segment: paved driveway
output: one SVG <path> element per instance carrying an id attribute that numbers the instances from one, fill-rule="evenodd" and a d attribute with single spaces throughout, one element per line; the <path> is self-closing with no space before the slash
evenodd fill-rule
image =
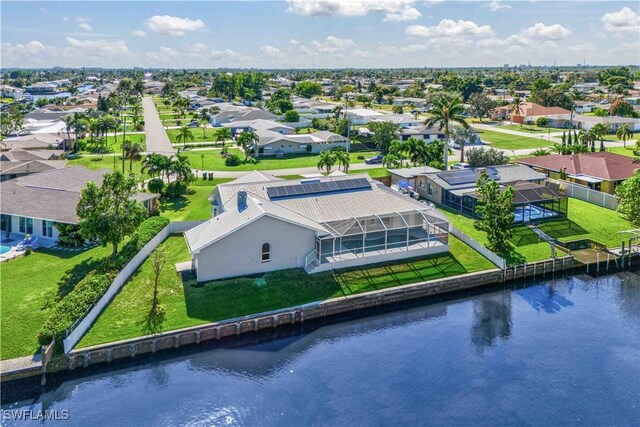
<path id="1" fill-rule="evenodd" d="M 145 95 L 142 100 L 143 113 L 144 117 L 146 138 L 146 151 L 149 153 L 157 153 L 169 156 L 176 154 L 176 151 L 171 144 L 166 132 L 159 117 L 158 112 L 152 98 Z"/>

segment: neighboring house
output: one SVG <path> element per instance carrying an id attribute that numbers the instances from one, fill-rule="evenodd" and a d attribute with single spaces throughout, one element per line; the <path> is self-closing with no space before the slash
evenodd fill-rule
<path id="1" fill-rule="evenodd" d="M 309 273 L 447 252 L 449 222 L 435 209 L 400 194 L 374 181 L 367 174 L 327 177 L 298 180 L 280 180 L 270 176 L 254 172 L 236 181 L 218 186 L 211 195 L 214 216 L 208 221 L 187 231 L 185 237 L 192 256 L 198 282 L 292 268 L 303 268 Z"/>
<path id="2" fill-rule="evenodd" d="M 37 84 L 30 85 L 26 87 L 26 92 L 33 94 L 43 94 L 54 93 L 57 91 L 58 85 L 50 83 L 35 83 Z"/>
<path id="3" fill-rule="evenodd" d="M 512 108 L 508 117 L 513 123 L 530 124 L 534 124 L 539 117 L 546 117 L 551 115 L 566 114 L 570 114 L 570 111 L 559 107 L 547 107 L 534 103 L 527 103 L 522 103 L 520 114 L 516 115 Z"/>
<path id="4" fill-rule="evenodd" d="M 360 125 L 368 123 L 374 119 L 385 115 L 384 113 L 375 110 L 362 108 L 349 108 L 347 111 L 347 115 L 351 121 L 355 125 Z"/>
<path id="5" fill-rule="evenodd" d="M 406 114 L 385 114 L 379 116 L 373 117 L 369 122 L 391 122 L 403 128 L 408 128 L 414 126 L 418 126 L 424 121 L 418 118 L 414 118 L 412 115 Z"/>
<path id="6" fill-rule="evenodd" d="M 222 126 L 223 124 L 235 121 L 250 121 L 262 119 L 274 121 L 277 117 L 277 116 L 267 111 L 261 109 L 250 107 L 238 106 L 230 104 L 225 104 L 224 106 L 220 104 L 221 112 L 211 116 L 211 124 L 214 126 Z"/>
<path id="7" fill-rule="evenodd" d="M 594 108 L 598 106 L 599 105 L 594 102 L 586 101 L 575 101 L 574 104 L 575 106 L 574 111 L 577 113 L 587 113 L 591 112 Z"/>
<path id="8" fill-rule="evenodd" d="M 332 114 L 333 109 L 340 104 L 338 104 L 321 101 L 314 100 L 303 98 L 293 98 L 292 101 L 294 110 L 301 114 L 309 114 L 316 117 L 325 117 Z"/>
<path id="9" fill-rule="evenodd" d="M 334 148 L 341 148 L 346 149 L 348 141 L 346 137 L 329 131 L 318 131 L 310 133 L 294 134 L 284 134 L 270 130 L 258 130 L 256 133 L 259 139 L 258 144 L 258 156 L 279 156 L 293 154 L 317 153 Z"/>
<path id="10" fill-rule="evenodd" d="M 54 169 L 60 169 L 66 167 L 67 164 L 67 160 L 38 160 L 16 161 L 10 161 L 0 160 L 0 181 L 4 181 L 17 178 L 23 176 L 48 171 Z"/>
<path id="11" fill-rule="evenodd" d="M 401 140 L 405 141 L 411 137 L 426 140 L 424 141 L 430 142 L 436 140 L 444 140 L 445 136 L 442 130 L 435 126 L 428 127 L 423 125 L 414 126 L 401 129 L 400 134 Z"/>
<path id="12" fill-rule="evenodd" d="M 422 108 L 426 107 L 426 101 L 424 98 L 410 97 L 394 97 L 393 100 L 393 105 L 407 106 L 408 107 L 412 105 L 416 108 Z"/>
<path id="13" fill-rule="evenodd" d="M 270 131 L 282 134 L 293 134 L 294 128 L 272 120 L 258 119 L 256 120 L 239 120 L 223 124 L 222 127 L 229 127 L 234 135 L 239 132 L 251 130 L 255 132 L 260 131 Z"/>
<path id="14" fill-rule="evenodd" d="M 423 197 L 435 203 L 447 206 L 465 215 L 476 217 L 475 209 L 478 199 L 476 181 L 483 170 L 489 178 L 498 182 L 504 188 L 508 186 L 514 187 L 515 223 L 523 223 L 558 218 L 566 216 L 567 210 L 566 195 L 544 186 L 545 176 L 524 165 L 502 165 L 483 168 L 473 168 L 457 170 L 428 172 L 415 174 L 415 190 Z"/>
<path id="15" fill-rule="evenodd" d="M 12 150 L 0 152 L 0 161 L 11 162 L 20 162 L 36 160 L 59 160 L 64 153 L 64 150 L 28 150 L 17 148 L 12 149 Z"/>
<path id="16" fill-rule="evenodd" d="M 528 166 L 552 179 L 559 179 L 561 171 L 566 174 L 566 180 L 587 186 L 591 189 L 614 195 L 616 187 L 625 180 L 631 177 L 636 169 L 640 169 L 640 164 L 633 163 L 634 158 L 609 152 L 596 152 L 567 155 L 550 155 L 518 159 L 517 163 Z"/>
<path id="17" fill-rule="evenodd" d="M 57 240 L 59 233 L 55 223 L 77 224 L 76 207 L 80 197 L 80 193 L 90 180 L 100 185 L 107 170 L 90 170 L 80 166 L 75 166 L 41 172 L 20 177 L 3 182 L 0 194 L 0 220 L 1 230 L 5 233 L 10 233 L 12 238 L 19 239 L 29 234 L 40 239 L 45 245 L 52 245 Z M 138 193 L 136 198 L 151 211 L 153 199 L 158 195 L 147 193 Z"/>
<path id="18" fill-rule="evenodd" d="M 5 98 L 11 98 L 15 100 L 19 100 L 23 98 L 24 94 L 24 92 L 22 89 L 14 87 L 7 85 L 0 85 L 0 97 Z"/>
<path id="19" fill-rule="evenodd" d="M 608 125 L 611 133 L 616 133 L 619 128 L 624 125 L 627 125 L 632 132 L 636 132 L 640 131 L 640 119 L 631 118 L 616 116 L 609 116 L 603 117 L 583 115 L 574 115 L 572 120 L 571 114 L 563 114 L 557 115 L 548 116 L 548 127 L 571 128 L 572 122 L 574 128 L 580 129 L 589 130 L 595 125 L 599 123 L 604 123 Z"/>
<path id="20" fill-rule="evenodd" d="M 418 167 L 407 168 L 389 169 L 386 171 L 390 173 L 391 181 L 390 180 L 391 185 L 398 185 L 402 181 L 406 181 L 410 187 L 415 190 L 417 188 L 416 177 L 423 175 L 427 173 L 432 173 L 441 172 L 440 170 L 427 166 L 420 166 Z"/>
<path id="21" fill-rule="evenodd" d="M 42 150 L 62 148 L 66 139 L 66 135 L 50 134 L 46 134 L 42 134 L 21 136 L 8 138 L 0 142 L 0 149 L 1 151 L 18 149 L 25 150 Z"/>

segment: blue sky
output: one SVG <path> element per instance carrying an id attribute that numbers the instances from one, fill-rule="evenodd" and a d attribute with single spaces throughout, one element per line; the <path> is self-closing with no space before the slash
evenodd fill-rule
<path id="1" fill-rule="evenodd" d="M 234 67 L 285 68 L 386 67 L 493 66 L 505 64 L 574 65 L 585 60 L 589 64 L 640 64 L 640 1 L 523 1 L 310 0 L 270 1 L 144 2 L 115 1 L 105 2 L 32 2 L 3 0 L 1 19 L 1 67 L 34 67 L 69 66 L 199 68 Z"/>

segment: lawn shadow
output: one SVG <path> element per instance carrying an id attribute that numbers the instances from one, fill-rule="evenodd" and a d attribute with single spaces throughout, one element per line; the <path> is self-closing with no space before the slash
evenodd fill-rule
<path id="1" fill-rule="evenodd" d="M 513 233 L 509 239 L 512 244 L 517 247 L 525 246 L 538 243 L 542 241 L 538 235 L 529 228 L 525 226 L 519 226 L 512 229 Z"/>
<path id="2" fill-rule="evenodd" d="M 541 224 L 540 228 L 547 234 L 552 237 L 557 239 L 570 237 L 573 236 L 589 234 L 589 232 L 574 222 L 568 219 L 562 219 L 564 220 L 559 220 L 547 222 Z"/>
<path id="3" fill-rule="evenodd" d="M 155 305 L 151 302 L 151 307 L 149 312 L 144 321 L 143 328 L 143 333 L 147 334 L 154 334 L 162 331 L 162 326 L 164 322 L 165 318 L 165 310 L 159 305 Z"/>
<path id="4" fill-rule="evenodd" d="M 74 265 L 73 267 L 66 271 L 59 281 L 56 299 L 63 299 L 68 293 L 72 291 L 79 282 L 86 277 L 89 272 L 95 270 L 101 265 L 104 258 L 100 258 L 90 257 Z M 77 256 L 77 253 L 73 254 Z"/>
<path id="5" fill-rule="evenodd" d="M 179 212 L 185 210 L 190 204 L 190 200 L 183 196 L 178 197 L 170 199 L 161 200 L 160 210 L 162 214 L 167 211 L 175 212 Z"/>

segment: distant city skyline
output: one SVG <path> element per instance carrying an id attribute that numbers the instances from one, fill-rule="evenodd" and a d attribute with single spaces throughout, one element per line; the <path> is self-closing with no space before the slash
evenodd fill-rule
<path id="1" fill-rule="evenodd" d="M 414 67 L 474 67 L 531 64 L 537 66 L 557 66 L 640 64 L 640 4 L 636 1 L 535 1 L 349 0 L 290 0 L 286 1 L 142 2 L 113 1 L 109 2 L 40 2 L 2 1 L 1 66 L 5 68 L 61 67 L 232 68 L 347 68 Z"/>

